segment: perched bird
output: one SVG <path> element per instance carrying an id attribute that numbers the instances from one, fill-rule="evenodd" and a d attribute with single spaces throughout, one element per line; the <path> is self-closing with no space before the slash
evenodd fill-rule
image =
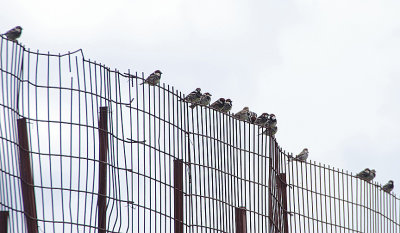
<path id="1" fill-rule="evenodd" d="M 368 178 L 370 176 L 371 172 L 372 171 L 368 168 L 365 169 L 357 174 L 356 173 L 356 177 L 357 177 L 363 180 L 367 180 L 365 179 Z"/>
<path id="2" fill-rule="evenodd" d="M 263 134 L 273 136 L 277 133 L 278 129 L 278 127 L 276 126 L 274 127 L 265 129 L 262 133 L 259 134 Z"/>
<path id="3" fill-rule="evenodd" d="M 22 31 L 22 27 L 18 26 L 16 26 L 5 33 L 1 35 L 5 35 L 7 38 L 8 39 L 12 41 L 16 41 L 16 39 L 18 39 L 21 35 Z"/>
<path id="4" fill-rule="evenodd" d="M 186 96 L 183 100 L 186 102 L 192 103 L 193 104 L 197 104 L 197 102 L 199 102 L 202 96 L 201 91 L 201 89 L 199 88 L 195 88 L 197 89 L 193 91 Z"/>
<path id="5" fill-rule="evenodd" d="M 142 85 L 146 83 L 152 86 L 154 86 L 158 84 L 159 84 L 161 77 L 162 72 L 159 70 L 157 70 L 155 71 L 146 78 L 146 79 L 143 83 L 139 84 Z"/>
<path id="6" fill-rule="evenodd" d="M 383 187 L 382 185 L 382 190 L 383 190 L 388 193 L 390 193 L 394 188 L 394 184 L 393 180 L 389 180 L 388 184 L 387 182 Z"/>
<path id="7" fill-rule="evenodd" d="M 232 108 L 232 101 L 230 99 L 226 99 L 226 100 L 223 107 L 222 107 L 220 111 L 224 113 L 225 113 L 229 112 Z"/>
<path id="8" fill-rule="evenodd" d="M 373 169 L 371 169 L 369 175 L 364 179 L 368 182 L 372 181 L 375 177 L 376 175 L 376 171 Z"/>
<path id="9" fill-rule="evenodd" d="M 203 94 L 200 99 L 197 103 L 192 103 L 189 107 L 193 109 L 194 108 L 199 105 L 202 106 L 208 106 L 210 104 L 211 98 L 212 95 L 209 93 L 207 92 Z"/>
<path id="10" fill-rule="evenodd" d="M 235 114 L 234 115 L 233 117 L 237 119 L 247 121 L 249 118 L 249 109 L 248 107 L 244 107 L 243 109 Z"/>
<path id="11" fill-rule="evenodd" d="M 257 114 L 255 112 L 249 111 L 248 114 L 248 118 L 249 119 L 245 120 L 251 123 L 254 123 L 257 118 Z"/>
<path id="12" fill-rule="evenodd" d="M 273 136 L 277 133 L 278 129 L 278 128 L 279 127 L 275 126 L 273 127 L 270 129 L 269 129 L 271 137 L 272 136 Z"/>
<path id="13" fill-rule="evenodd" d="M 262 114 L 257 118 L 256 119 L 254 122 L 254 124 L 262 126 L 265 126 L 268 120 L 269 116 L 269 114 L 268 113 L 264 113 Z"/>
<path id="14" fill-rule="evenodd" d="M 270 114 L 266 124 L 267 127 L 272 128 L 276 126 L 277 122 L 276 118 L 274 114 Z"/>
<path id="15" fill-rule="evenodd" d="M 225 99 L 223 98 L 221 98 L 219 99 L 210 105 L 210 107 L 214 109 L 219 111 L 220 110 L 221 110 L 225 103 Z"/>
<path id="16" fill-rule="evenodd" d="M 290 156 L 288 161 L 290 162 L 291 161 L 296 160 L 301 162 L 305 162 L 307 160 L 308 156 L 308 150 L 309 149 L 305 148 L 297 155 L 295 156 L 297 157 Z"/>

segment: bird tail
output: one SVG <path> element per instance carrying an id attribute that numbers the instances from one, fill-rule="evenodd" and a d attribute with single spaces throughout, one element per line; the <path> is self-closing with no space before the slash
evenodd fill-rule
<path id="1" fill-rule="evenodd" d="M 192 109 L 193 109 L 198 105 L 196 104 L 191 104 L 189 107 Z"/>

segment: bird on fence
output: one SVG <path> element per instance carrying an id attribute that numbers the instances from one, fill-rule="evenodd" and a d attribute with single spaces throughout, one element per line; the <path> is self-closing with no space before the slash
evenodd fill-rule
<path id="1" fill-rule="evenodd" d="M 251 123 L 254 123 L 257 118 L 257 114 L 255 112 L 249 111 L 248 114 L 248 118 L 245 120 Z"/>
<path id="2" fill-rule="evenodd" d="M 262 133 L 259 134 L 263 134 L 273 136 L 277 133 L 278 129 L 278 128 L 277 126 L 273 126 L 275 127 L 265 129 Z"/>
<path id="3" fill-rule="evenodd" d="M 22 31 L 22 27 L 18 26 L 16 26 L 5 33 L 1 35 L 5 35 L 7 38 L 8 39 L 12 41 L 16 41 L 21 35 Z"/>
<path id="4" fill-rule="evenodd" d="M 299 154 L 294 157 L 293 156 L 289 156 L 289 158 L 288 162 L 295 160 L 301 162 L 305 162 L 307 160 L 308 156 L 308 149 L 306 148 L 304 148 Z"/>
<path id="5" fill-rule="evenodd" d="M 159 84 L 161 77 L 162 72 L 160 70 L 156 70 L 147 77 L 144 82 L 139 85 L 142 85 L 146 83 L 150 85 L 150 86 L 154 86 L 158 84 Z"/>
<path id="6" fill-rule="evenodd" d="M 183 99 L 184 101 L 189 103 L 196 104 L 200 101 L 201 97 L 202 97 L 201 88 L 196 88 L 195 90 L 190 93 Z"/>
<path id="7" fill-rule="evenodd" d="M 214 109 L 219 111 L 220 110 L 221 110 L 225 103 L 225 99 L 223 98 L 221 98 L 219 99 L 210 105 L 210 107 Z"/>
<path id="8" fill-rule="evenodd" d="M 192 103 L 189 107 L 193 109 L 194 108 L 199 105 L 202 106 L 207 106 L 209 105 L 211 101 L 211 96 L 213 96 L 209 93 L 207 92 L 203 94 L 200 99 L 197 103 Z"/>
<path id="9" fill-rule="evenodd" d="M 376 171 L 373 169 L 365 168 L 367 169 L 365 169 L 357 174 L 356 177 L 357 177 L 368 182 L 372 181 L 375 177 L 376 175 Z"/>
<path id="10" fill-rule="evenodd" d="M 223 106 L 220 111 L 224 113 L 225 113 L 229 112 L 232 108 L 232 103 L 231 99 L 226 99 L 226 100 Z"/>
<path id="11" fill-rule="evenodd" d="M 276 126 L 277 122 L 276 118 L 274 114 L 270 114 L 268 119 L 266 125 L 268 128 L 272 128 Z"/>
<path id="12" fill-rule="evenodd" d="M 269 114 L 267 113 L 262 113 L 259 117 L 258 116 L 254 122 L 254 124 L 261 126 L 265 126 L 268 120 L 269 116 Z"/>
<path id="13" fill-rule="evenodd" d="M 369 175 L 364 179 L 368 182 L 372 181 L 375 177 L 376 175 L 376 171 L 373 169 L 371 169 Z"/>
<path id="14" fill-rule="evenodd" d="M 388 184 L 387 182 L 383 187 L 382 185 L 382 190 L 388 193 L 390 193 L 394 188 L 394 184 L 393 180 L 389 180 Z"/>
<path id="15" fill-rule="evenodd" d="M 365 169 L 357 174 L 356 173 L 356 177 L 360 178 L 360 179 L 364 180 L 369 177 L 369 176 L 371 172 L 372 171 L 368 168 Z"/>
<path id="16" fill-rule="evenodd" d="M 233 117 L 237 119 L 247 121 L 249 118 L 249 109 L 248 107 L 244 107 L 243 109 L 235 114 L 234 115 Z"/>

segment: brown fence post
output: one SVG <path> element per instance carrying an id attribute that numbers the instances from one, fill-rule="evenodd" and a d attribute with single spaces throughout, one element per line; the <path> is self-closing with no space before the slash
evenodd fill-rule
<path id="1" fill-rule="evenodd" d="M 236 207 L 235 209 L 235 213 L 236 229 L 236 233 L 247 233 L 247 225 L 246 212 L 246 208 L 244 207 Z"/>
<path id="2" fill-rule="evenodd" d="M 284 233 L 288 233 L 289 231 L 288 227 L 288 223 L 287 198 L 287 191 L 286 174 L 284 173 L 280 173 L 278 177 L 278 188 L 280 189 L 281 197 L 282 197 L 281 201 L 281 205 L 283 209 L 281 213 L 282 215 L 283 213 L 283 219 L 280 220 L 283 220 Z"/>
<path id="3" fill-rule="evenodd" d="M 174 163 L 174 215 L 175 229 L 175 233 L 183 233 L 183 161 L 175 158 Z"/>
<path id="4" fill-rule="evenodd" d="M 27 229 L 29 233 L 38 233 L 37 216 L 35 198 L 34 189 L 33 185 L 34 185 L 32 173 L 31 168 L 31 163 L 29 155 L 29 148 L 26 121 L 25 117 L 17 120 L 18 131 L 19 151 L 19 160 L 20 176 L 22 192 L 23 199 L 24 213 L 26 218 L 27 224 Z"/>
<path id="5" fill-rule="evenodd" d="M 7 211 L 0 211 L 0 233 L 7 233 L 8 224 L 8 220 L 9 212 Z"/>
<path id="6" fill-rule="evenodd" d="M 99 233 L 106 233 L 106 206 L 107 184 L 107 161 L 108 139 L 108 128 L 107 130 L 108 120 L 107 118 L 108 114 L 108 107 L 100 107 L 99 133 L 99 177 L 98 200 L 98 223 Z"/>

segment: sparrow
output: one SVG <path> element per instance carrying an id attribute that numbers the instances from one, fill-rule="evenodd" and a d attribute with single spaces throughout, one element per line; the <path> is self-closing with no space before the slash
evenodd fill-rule
<path id="1" fill-rule="evenodd" d="M 373 169 L 371 169 L 369 175 L 364 179 L 368 182 L 372 181 L 375 177 L 376 175 L 376 171 Z"/>
<path id="2" fill-rule="evenodd" d="M 225 113 L 229 112 L 232 108 L 232 101 L 230 99 L 226 99 L 226 100 L 223 107 L 222 107 L 220 111 L 224 113 Z"/>
<path id="3" fill-rule="evenodd" d="M 249 118 L 249 109 L 248 107 L 244 107 L 243 109 L 235 114 L 234 115 L 233 117 L 237 119 L 247 121 Z"/>
<path id="4" fill-rule="evenodd" d="M 223 98 L 221 98 L 219 99 L 210 105 L 210 107 L 216 110 L 221 110 L 225 103 L 225 99 Z"/>
<path id="5" fill-rule="evenodd" d="M 16 39 L 18 39 L 21 35 L 22 31 L 22 27 L 18 26 L 16 26 L 5 33 L 1 35 L 5 35 L 7 38 L 8 39 L 12 41 L 16 41 Z"/>
<path id="6" fill-rule="evenodd" d="M 271 128 L 270 131 L 270 135 L 273 136 L 277 133 L 278 129 L 278 128 L 279 127 L 275 126 Z"/>
<path id="7" fill-rule="evenodd" d="M 394 184 L 393 180 L 389 180 L 388 184 L 387 182 L 383 187 L 382 185 L 382 190 L 383 190 L 388 193 L 390 193 L 394 188 Z"/>
<path id="8" fill-rule="evenodd" d="M 262 114 L 257 118 L 256 119 L 254 122 L 254 124 L 261 126 L 265 126 L 268 120 L 269 116 L 269 114 L 268 113 L 264 113 Z"/>
<path id="9" fill-rule="evenodd" d="M 276 126 L 277 122 L 276 118 L 274 114 L 270 114 L 268 119 L 266 123 L 266 125 L 268 128 L 272 128 Z"/>
<path id="10" fill-rule="evenodd" d="M 307 160 L 308 156 L 308 150 L 309 149 L 305 148 L 297 155 L 295 156 L 297 157 L 290 156 L 288 161 L 290 162 L 292 159 L 292 161 L 295 160 L 302 162 L 305 162 Z"/>
<path id="11" fill-rule="evenodd" d="M 208 106 L 210 104 L 211 98 L 212 95 L 209 93 L 207 92 L 203 94 L 198 102 L 196 103 L 191 104 L 189 107 L 193 109 L 194 108 L 199 105 L 202 106 Z"/>
<path id="12" fill-rule="evenodd" d="M 201 97 L 202 97 L 201 90 L 200 88 L 196 88 L 196 89 L 187 95 L 183 100 L 186 102 L 190 103 L 195 104 L 200 101 Z"/>
<path id="13" fill-rule="evenodd" d="M 150 85 L 150 86 L 154 86 L 158 84 L 159 84 L 161 77 L 162 72 L 159 70 L 157 70 L 155 71 L 146 78 L 144 82 L 139 85 L 142 85 L 146 83 Z"/>
<path id="14" fill-rule="evenodd" d="M 257 118 L 257 114 L 255 112 L 249 111 L 248 113 L 248 117 L 247 121 L 251 123 L 254 123 Z"/>
<path id="15" fill-rule="evenodd" d="M 268 128 L 261 133 L 259 134 L 263 134 L 273 136 L 277 133 L 278 129 L 278 128 L 276 125 L 275 127 L 269 128 Z"/>
<path id="16" fill-rule="evenodd" d="M 367 168 L 365 169 L 357 174 L 356 173 L 356 177 L 361 178 L 359 179 L 365 180 L 370 175 L 371 171 L 369 168 Z"/>

